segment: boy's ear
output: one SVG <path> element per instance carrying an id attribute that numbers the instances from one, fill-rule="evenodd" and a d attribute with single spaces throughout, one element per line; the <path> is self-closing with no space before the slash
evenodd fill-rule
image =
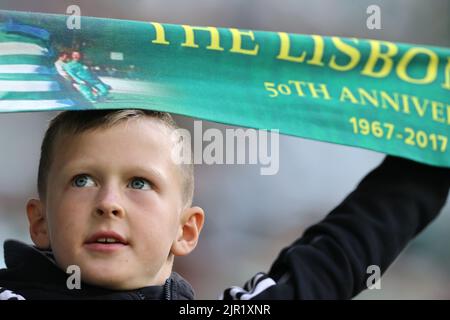
<path id="1" fill-rule="evenodd" d="M 42 203 L 39 199 L 30 199 L 27 203 L 26 207 L 29 224 L 30 237 L 35 245 L 41 249 L 45 249 L 50 247 L 50 243 L 48 234 L 46 218 Z"/>
<path id="2" fill-rule="evenodd" d="M 171 249 L 171 253 L 177 256 L 181 256 L 189 254 L 196 246 L 198 241 L 199 235 L 203 226 L 204 220 L 204 212 L 202 208 L 198 207 L 191 207 L 184 210 L 181 217 L 182 220 L 179 229 L 177 237 L 173 243 Z"/>

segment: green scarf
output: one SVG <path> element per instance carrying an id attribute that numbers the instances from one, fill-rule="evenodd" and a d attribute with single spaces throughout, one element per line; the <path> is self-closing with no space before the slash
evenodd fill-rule
<path id="1" fill-rule="evenodd" d="M 231 28 L 199 27 L 83 17 L 80 29 L 69 30 L 66 26 L 67 16 L 6 11 L 0 11 L 0 112 L 121 108 L 143 108 L 164 111 L 227 124 L 263 129 L 278 129 L 281 133 L 317 140 L 365 148 L 404 157 L 434 165 L 450 167 L 449 135 L 450 121 L 450 49 L 361 39 L 240 30 Z M 83 54 L 81 61 L 60 63 L 58 73 L 55 64 L 60 52 L 75 49 Z"/>

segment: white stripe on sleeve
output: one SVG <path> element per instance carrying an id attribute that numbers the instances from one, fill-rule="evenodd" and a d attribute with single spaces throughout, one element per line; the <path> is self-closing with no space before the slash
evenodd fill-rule
<path id="1" fill-rule="evenodd" d="M 0 300 L 25 300 L 25 298 L 23 296 L 16 294 L 13 292 L 0 287 Z"/>
<path id="2" fill-rule="evenodd" d="M 234 286 L 230 288 L 226 289 L 219 299 L 245 300 L 249 300 L 258 295 L 272 286 L 276 284 L 276 283 L 273 279 L 269 277 L 264 273 L 258 273 L 244 285 L 244 288 Z"/>

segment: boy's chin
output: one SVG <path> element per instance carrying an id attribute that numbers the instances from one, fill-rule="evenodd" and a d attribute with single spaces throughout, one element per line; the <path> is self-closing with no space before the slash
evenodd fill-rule
<path id="1" fill-rule="evenodd" d="M 129 271 L 131 270 L 104 270 L 100 269 L 92 269 L 83 271 L 81 268 L 81 277 L 83 281 L 87 284 L 103 288 L 112 290 L 121 291 L 132 290 L 158 284 L 154 284 L 148 279 L 144 277 L 137 277 L 136 274 L 130 274 Z"/>
<path id="2" fill-rule="evenodd" d="M 102 274 L 100 275 L 96 274 L 90 276 L 85 274 L 82 278 L 84 282 L 88 284 L 106 289 L 121 291 L 137 289 L 146 285 L 139 285 L 137 282 L 130 280 L 130 278 L 124 275 L 110 274 Z"/>
<path id="3" fill-rule="evenodd" d="M 91 259 L 87 261 L 83 259 L 79 259 L 71 263 L 79 266 L 79 271 L 82 282 L 90 285 L 106 289 L 122 291 L 138 289 L 149 286 L 163 285 L 166 280 L 170 275 L 171 269 L 168 268 L 160 271 L 157 276 L 151 274 L 151 271 L 147 269 L 142 270 L 135 264 L 123 260 L 117 261 L 113 259 L 108 260 L 98 259 Z"/>

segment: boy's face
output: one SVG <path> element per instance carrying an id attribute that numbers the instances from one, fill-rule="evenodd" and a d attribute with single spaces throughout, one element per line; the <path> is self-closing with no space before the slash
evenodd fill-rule
<path id="1" fill-rule="evenodd" d="M 184 208 L 182 196 L 182 176 L 178 168 L 171 160 L 171 143 L 168 128 L 154 119 L 125 120 L 110 128 L 88 131 L 76 136 L 60 136 L 55 143 L 51 167 L 48 174 L 46 200 L 27 205 L 32 237 L 37 246 L 44 245 L 47 237 L 59 266 L 65 270 L 70 265 L 80 266 L 82 280 L 89 283 L 114 289 L 132 289 L 162 283 L 170 275 L 173 255 L 185 255 L 195 247 L 203 222 L 203 211 L 199 208 Z M 39 210 L 43 215 L 43 222 L 33 216 L 39 216 Z"/>

